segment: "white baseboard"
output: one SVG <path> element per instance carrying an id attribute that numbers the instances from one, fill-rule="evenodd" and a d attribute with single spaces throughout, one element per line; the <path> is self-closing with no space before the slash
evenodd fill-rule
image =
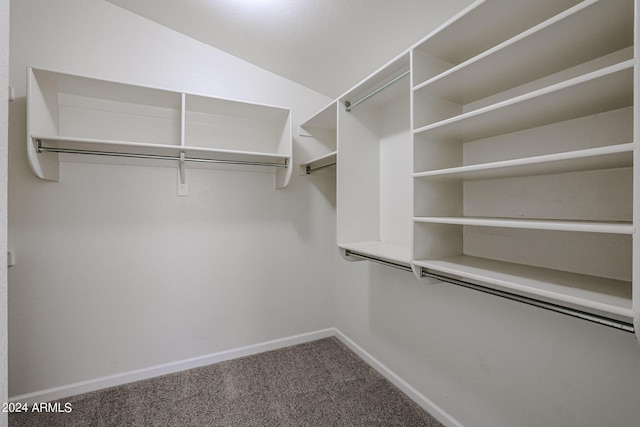
<path id="1" fill-rule="evenodd" d="M 336 336 L 335 328 L 326 329 L 279 339 L 256 344 L 202 356 L 123 373 L 94 379 L 17 396 L 11 397 L 9 402 L 25 402 L 30 404 L 51 401 L 138 381 L 208 365 L 224 361 L 252 355 L 329 337 Z"/>
<path id="2" fill-rule="evenodd" d="M 335 329 L 335 337 L 337 338 L 351 350 L 409 397 L 424 409 L 442 424 L 447 427 L 465 427 L 441 408 L 422 394 L 390 369 L 337 329 Z"/>
<path id="3" fill-rule="evenodd" d="M 400 377 L 344 334 L 335 328 L 329 328 L 321 330 L 265 342 L 193 358 L 95 379 L 21 395 L 10 398 L 10 402 L 25 402 L 30 404 L 55 400 L 116 386 L 208 365 L 216 363 L 309 342 L 329 337 L 335 337 L 430 414 L 446 427 L 465 427 L 446 412 Z"/>

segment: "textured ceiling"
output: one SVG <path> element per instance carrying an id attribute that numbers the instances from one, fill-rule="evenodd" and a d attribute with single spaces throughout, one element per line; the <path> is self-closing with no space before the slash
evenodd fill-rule
<path id="1" fill-rule="evenodd" d="M 449 18 L 469 4 L 472 0 L 107 0 L 151 20 L 332 97 L 336 97 L 388 61 L 405 50 Z"/>

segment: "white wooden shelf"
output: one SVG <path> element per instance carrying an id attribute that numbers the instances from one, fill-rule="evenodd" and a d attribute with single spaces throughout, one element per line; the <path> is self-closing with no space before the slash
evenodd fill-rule
<path id="1" fill-rule="evenodd" d="M 636 229 L 640 214 L 633 205 L 639 186 L 635 171 L 638 128 L 634 99 L 637 83 L 634 54 L 637 31 L 637 2 L 630 0 L 597 0 L 554 2 L 498 1 L 475 1 L 468 9 L 412 48 L 413 198 L 413 228 L 412 251 L 414 270 L 419 278 L 430 277 L 507 297 L 613 326 L 630 331 L 640 329 L 640 284 L 632 281 L 640 267 Z"/>
<path id="2" fill-rule="evenodd" d="M 452 68 L 445 72 L 415 86 L 414 90 L 425 90 L 430 94 L 458 103 L 466 104 L 567 69 L 618 51 L 633 45 L 633 3 L 626 1 L 612 0 L 587 0 L 573 7 Z M 532 67 L 529 62 L 523 59 L 524 55 L 536 57 L 536 66 Z M 566 55 L 569 48 L 572 55 Z"/>
<path id="3" fill-rule="evenodd" d="M 415 266 L 484 284 L 504 290 L 554 303 L 563 303 L 574 308 L 609 317 L 632 324 L 634 316 L 631 300 L 632 296 L 632 287 L 630 282 L 567 272 L 476 257 L 462 255 L 439 259 L 414 261 Z"/>
<path id="4" fill-rule="evenodd" d="M 433 139 L 445 139 L 465 141 L 476 140 L 573 119 L 630 106 L 633 102 L 633 76 L 634 60 L 629 60 L 606 68 L 507 100 L 413 130 L 415 134 L 423 133 Z M 599 102 L 592 102 L 595 98 Z"/>
<path id="5" fill-rule="evenodd" d="M 465 181 L 552 174 L 568 172 L 620 168 L 633 166 L 633 152 L 636 143 L 627 143 L 608 146 L 544 155 L 456 167 L 413 173 L 414 178 L 441 180 Z"/>
<path id="6" fill-rule="evenodd" d="M 317 155 L 309 160 L 300 164 L 300 173 L 306 175 L 323 170 L 331 166 L 335 166 L 337 162 L 337 101 L 334 101 L 320 111 L 302 124 L 300 126 L 299 135 L 305 137 L 305 145 L 309 146 Z M 335 175 L 335 167 L 331 169 Z"/>
<path id="7" fill-rule="evenodd" d="M 508 228 L 546 230 L 567 231 L 572 231 L 590 233 L 599 233 L 624 234 L 631 235 L 634 231 L 634 227 L 631 223 L 613 222 L 581 221 L 570 221 L 542 219 L 489 218 L 463 217 L 415 217 L 412 219 L 416 222 L 439 224 L 446 224 Z"/>
<path id="8" fill-rule="evenodd" d="M 301 164 L 301 168 L 303 168 L 306 174 L 310 174 L 323 169 L 337 165 L 337 151 L 335 151 L 330 153 L 320 156 L 309 161 Z"/>
<path id="9" fill-rule="evenodd" d="M 275 174 L 275 186 L 280 189 L 288 184 L 291 174 L 291 160 L 292 146 L 290 109 L 152 88 L 40 69 L 28 68 L 27 114 L 28 118 L 28 157 L 34 173 L 42 179 L 59 180 L 59 162 L 68 158 L 67 154 L 92 155 L 94 160 L 107 157 L 118 158 L 133 157 L 138 159 L 179 160 L 173 164 L 180 167 L 180 174 L 183 179 L 185 163 L 224 164 L 235 170 L 246 166 Z"/>
<path id="10" fill-rule="evenodd" d="M 76 151 L 96 152 L 96 155 L 123 154 L 157 156 L 172 156 L 179 159 L 180 153 L 184 153 L 188 157 L 192 157 L 194 161 L 201 160 L 205 161 L 216 160 L 232 162 L 253 163 L 258 167 L 262 164 L 266 167 L 277 165 L 284 167 L 290 156 L 269 153 L 255 152 L 174 145 L 130 142 L 94 139 L 35 135 L 30 135 L 35 143 L 41 142 L 41 151 L 49 149 L 58 149 L 62 152 L 68 151 L 72 154 Z"/>
<path id="11" fill-rule="evenodd" d="M 372 241 L 368 242 L 344 243 L 339 244 L 339 247 L 344 250 L 360 254 L 369 256 L 373 258 L 400 264 L 400 265 L 409 266 L 411 265 L 411 249 L 409 245 L 404 245 L 379 241 Z"/>
<path id="12" fill-rule="evenodd" d="M 565 0 L 534 2 L 526 0 L 491 0 L 489 5 L 482 1 L 477 1 L 445 23 L 412 48 L 415 60 L 414 73 L 414 82 L 422 82 L 478 55 L 562 12 L 578 4 L 581 0 Z"/>
<path id="13" fill-rule="evenodd" d="M 478 0 L 355 86 L 301 126 L 306 134 L 330 129 L 337 157 L 337 237 L 339 248 L 348 260 L 364 259 L 403 268 L 410 264 L 418 279 L 429 278 L 464 286 L 640 334 L 640 281 L 633 281 L 640 268 L 637 197 L 640 174 L 636 172 L 639 128 L 634 100 L 639 76 L 635 56 L 638 25 L 637 0 Z M 303 166 L 333 161 L 333 146 L 308 160 Z"/>

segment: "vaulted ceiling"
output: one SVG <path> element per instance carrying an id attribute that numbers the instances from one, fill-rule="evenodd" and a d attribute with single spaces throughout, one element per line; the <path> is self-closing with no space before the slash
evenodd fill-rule
<path id="1" fill-rule="evenodd" d="M 107 0 L 132 12 L 327 95 L 336 97 L 419 40 L 463 8 L 470 4 L 472 0 Z"/>

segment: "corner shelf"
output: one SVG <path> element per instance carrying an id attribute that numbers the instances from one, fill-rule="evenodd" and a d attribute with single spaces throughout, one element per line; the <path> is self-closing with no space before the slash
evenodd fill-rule
<path id="1" fill-rule="evenodd" d="M 300 173 L 307 175 L 331 167 L 332 173 L 335 177 L 335 168 L 332 167 L 337 165 L 337 102 L 334 101 L 312 117 L 300 125 L 299 135 L 305 137 L 307 144 L 316 156 L 309 160 L 300 164 Z"/>
<path id="2" fill-rule="evenodd" d="M 289 109 L 151 88 L 33 68 L 28 68 L 28 157 L 34 173 L 42 179 L 59 181 L 59 163 L 68 155 L 91 155 L 95 160 L 104 156 L 162 160 L 179 167 L 182 176 L 185 162 L 255 167 L 275 174 L 276 188 L 282 188 L 288 184 L 291 174 L 291 113 Z"/>

